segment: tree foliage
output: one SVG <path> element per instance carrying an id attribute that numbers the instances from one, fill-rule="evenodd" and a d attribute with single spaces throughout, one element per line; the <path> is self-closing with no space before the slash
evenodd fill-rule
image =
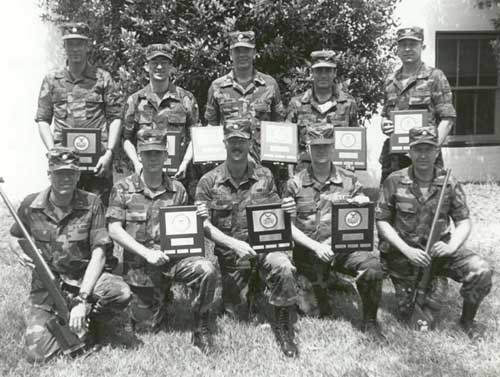
<path id="1" fill-rule="evenodd" d="M 229 71 L 230 67 L 227 36 L 232 30 L 254 30 L 256 34 L 257 51 L 256 68 L 277 78 L 285 103 L 294 95 L 303 90 L 310 84 L 310 73 L 307 67 L 310 52 L 319 49 L 333 49 L 337 51 L 340 64 L 338 70 L 339 80 L 358 101 L 361 116 L 369 117 L 375 110 L 382 97 L 382 84 L 391 56 L 394 22 L 392 16 L 397 0 L 144 0 L 42 0 L 44 18 L 52 22 L 83 21 L 89 24 L 94 42 L 92 57 L 93 62 L 107 69 L 118 82 L 124 96 L 136 91 L 147 82 L 144 66 L 143 46 L 153 43 L 170 43 L 175 49 L 173 78 L 177 84 L 193 92 L 203 112 L 208 88 L 212 80 Z"/>

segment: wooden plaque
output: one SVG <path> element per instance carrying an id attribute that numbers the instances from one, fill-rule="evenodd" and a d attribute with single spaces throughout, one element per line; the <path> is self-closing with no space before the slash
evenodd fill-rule
<path id="1" fill-rule="evenodd" d="M 62 131 L 62 142 L 63 146 L 73 149 L 79 154 L 80 170 L 87 171 L 93 171 L 102 153 L 101 148 L 101 129 L 83 128 L 64 128 Z"/>
<path id="2" fill-rule="evenodd" d="M 177 131 L 169 131 L 166 133 L 167 143 L 168 156 L 164 166 L 164 170 L 168 175 L 173 176 L 177 171 L 181 163 L 184 156 L 181 155 L 181 132 Z"/>
<path id="3" fill-rule="evenodd" d="M 390 138 L 390 153 L 406 153 L 410 150 L 409 143 L 409 132 L 411 128 L 426 126 L 428 123 L 428 110 L 406 110 L 402 111 L 391 111 L 391 117 L 394 127 L 394 132 Z"/>
<path id="4" fill-rule="evenodd" d="M 333 129 L 334 133 L 334 152 L 333 163 L 336 165 L 359 170 L 366 170 L 367 166 L 367 153 L 366 132 L 366 128 L 362 127 L 336 127 Z"/>
<path id="5" fill-rule="evenodd" d="M 332 202 L 332 240 L 331 245 L 334 252 L 370 251 L 373 249 L 374 213 L 374 202 L 359 205 L 354 203 L 338 202 Z"/>
<path id="6" fill-rule="evenodd" d="M 195 127 L 191 128 L 191 135 L 193 146 L 193 163 L 204 163 L 225 161 L 226 157 L 226 149 L 223 141 L 224 137 L 222 126 L 208 126 L 206 127 Z"/>
<path id="7" fill-rule="evenodd" d="M 193 256 L 205 256 L 204 245 L 203 221 L 196 213 L 197 207 L 194 205 L 189 206 L 175 206 L 163 207 L 159 209 L 160 223 L 160 240 L 162 249 L 171 259 L 175 260 Z"/>
<path id="8" fill-rule="evenodd" d="M 291 223 L 290 214 L 284 211 L 280 203 L 275 204 L 253 205 L 246 207 L 249 243 L 257 253 L 267 253 L 277 251 L 284 251 L 291 250 L 293 246 L 291 231 Z"/>
<path id="9" fill-rule="evenodd" d="M 275 122 L 261 121 L 261 161 L 267 161 L 287 163 L 297 163 L 298 159 L 298 141 L 297 124 L 284 122 Z"/>

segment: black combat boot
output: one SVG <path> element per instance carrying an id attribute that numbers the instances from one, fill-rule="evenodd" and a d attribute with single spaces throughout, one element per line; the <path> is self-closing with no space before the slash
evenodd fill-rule
<path id="1" fill-rule="evenodd" d="M 328 294 L 326 289 L 320 286 L 316 285 L 313 288 L 314 294 L 317 301 L 318 306 L 319 314 L 321 318 L 326 317 L 332 314 L 332 310 L 329 299 Z"/>
<path id="2" fill-rule="evenodd" d="M 479 324 L 474 321 L 475 316 L 479 307 L 479 304 L 473 303 L 468 303 L 464 301 L 463 305 L 462 314 L 459 323 L 460 328 L 462 329 L 471 340 L 478 340 L 484 337 L 485 333 L 485 329 L 483 325 Z"/>
<path id="3" fill-rule="evenodd" d="M 371 286 L 365 282 L 363 282 L 358 280 L 357 286 L 361 298 L 363 310 L 363 323 L 362 330 L 374 341 L 382 343 L 388 341 L 377 321 L 377 313 L 381 295 L 382 281 L 377 282 Z"/>
<path id="4" fill-rule="evenodd" d="M 194 315 L 194 320 L 192 338 L 192 343 L 198 348 L 205 354 L 211 353 L 213 349 L 213 345 L 212 338 L 210 333 L 209 326 L 210 313 L 208 310 L 203 313 L 196 312 Z"/>
<path id="5" fill-rule="evenodd" d="M 283 307 L 274 306 L 274 319 L 273 328 L 277 341 L 281 348 L 284 354 L 288 357 L 296 357 L 298 354 L 298 349 L 294 341 L 294 334 L 293 327 L 291 323 L 290 314 L 290 307 L 287 306 Z"/>

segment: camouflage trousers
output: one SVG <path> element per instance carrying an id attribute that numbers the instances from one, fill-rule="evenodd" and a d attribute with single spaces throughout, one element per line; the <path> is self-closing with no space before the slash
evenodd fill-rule
<path id="1" fill-rule="evenodd" d="M 356 286 L 361 298 L 363 306 L 363 318 L 366 320 L 375 320 L 381 297 L 383 274 L 379 259 L 373 252 L 366 252 L 336 253 L 334 257 L 332 267 L 318 258 L 310 251 L 297 247 L 294 251 L 294 261 L 298 271 L 299 277 L 299 293 L 298 308 L 300 312 L 306 315 L 317 316 L 320 314 L 320 304 L 316 296 L 315 289 L 319 287 L 325 289 L 329 287 L 329 276 L 332 271 L 338 272 L 356 277 Z"/>
<path id="2" fill-rule="evenodd" d="M 60 352 L 60 348 L 55 338 L 46 326 L 47 321 L 55 317 L 52 307 L 52 300 L 46 290 L 40 284 L 35 282 L 32 290 L 30 294 L 30 304 L 25 311 L 25 321 L 27 325 L 25 336 L 25 350 L 28 361 L 33 363 L 45 361 Z M 103 321 L 110 318 L 114 314 L 122 311 L 128 304 L 131 297 L 131 293 L 128 286 L 121 277 L 108 273 L 104 272 L 97 281 L 89 301 L 94 303 L 91 319 Z M 63 286 L 63 293 L 67 298 L 69 304 L 71 297 L 78 295 L 78 287 Z"/>
<path id="3" fill-rule="evenodd" d="M 476 305 L 480 304 L 485 296 L 490 292 L 492 284 L 492 270 L 488 263 L 478 255 L 465 248 L 461 248 L 450 256 L 433 258 L 432 265 L 432 275 L 436 277 L 430 285 L 423 308 L 435 313 L 441 309 L 444 301 L 441 292 L 440 277 L 448 277 L 462 284 L 460 293 L 465 302 Z M 402 320 L 408 320 L 411 315 L 408 309 L 415 286 L 415 282 L 419 269 L 412 265 L 409 260 L 396 250 L 392 249 L 387 253 L 381 253 L 382 268 L 390 277 L 394 285 L 399 314 Z"/>
<path id="4" fill-rule="evenodd" d="M 129 306 L 129 315 L 137 331 L 158 331 L 166 319 L 167 302 L 169 301 L 170 289 L 173 282 L 180 282 L 185 284 L 191 291 L 191 304 L 193 311 L 202 313 L 209 309 L 213 302 L 216 285 L 216 270 L 213 264 L 205 258 L 201 257 L 190 257 L 181 260 L 172 265 L 162 269 L 161 274 L 158 274 L 159 278 L 153 279 L 155 285 L 146 287 L 142 286 L 135 286 L 131 284 L 133 295 L 132 300 Z"/>
<path id="5" fill-rule="evenodd" d="M 102 177 L 98 177 L 91 173 L 82 173 L 80 179 L 78 183 L 78 188 L 96 194 L 101 200 L 106 208 L 108 207 L 110 193 L 113 185 L 113 178 L 111 170 L 108 174 Z"/>
<path id="6" fill-rule="evenodd" d="M 394 153 L 390 153 L 390 138 L 387 138 L 384 143 L 379 160 L 381 167 L 381 183 L 393 172 L 407 167 L 411 165 L 411 159 L 405 154 Z M 436 166 L 440 168 L 444 168 L 444 163 L 441 151 L 440 151 L 436 160 Z"/>
<path id="7" fill-rule="evenodd" d="M 238 265 L 238 258 L 234 252 L 217 250 L 217 254 L 222 276 L 222 296 L 225 312 L 234 319 L 243 321 L 248 320 L 250 316 L 249 309 L 249 301 L 254 293 L 252 288 L 258 283 L 254 281 L 256 277 L 261 282 L 263 282 L 265 293 L 270 304 L 276 306 L 288 306 L 296 304 L 297 290 L 295 276 L 296 270 L 287 254 L 283 252 L 274 252 L 266 254 L 260 254 L 252 262 L 252 268 L 248 268 L 247 265 Z"/>

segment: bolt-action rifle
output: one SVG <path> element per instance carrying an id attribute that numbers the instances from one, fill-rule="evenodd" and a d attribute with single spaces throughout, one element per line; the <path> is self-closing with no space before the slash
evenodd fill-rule
<path id="1" fill-rule="evenodd" d="M 70 315 L 70 311 L 60 288 L 59 283 L 40 252 L 18 216 L 13 206 L 0 186 L 0 194 L 10 213 L 21 230 L 24 238 L 20 238 L 18 242 L 25 254 L 31 258 L 35 267 L 35 271 L 42 283 L 44 287 L 48 292 L 54 304 L 55 312 L 56 316 L 47 321 L 46 325 L 48 329 L 54 336 L 64 354 L 73 354 L 82 349 L 85 345 L 84 341 L 70 330 L 68 322 Z M 0 184 L 5 181 L 0 177 Z"/>
<path id="2" fill-rule="evenodd" d="M 418 269 L 414 287 L 412 291 L 412 296 L 409 305 L 409 312 L 412 314 L 409 321 L 410 327 L 419 330 L 425 330 L 434 325 L 434 319 L 431 313 L 423 309 L 427 294 L 433 277 L 432 272 L 432 258 L 431 263 L 424 268 L 420 268 Z M 432 248 L 437 241 L 439 241 L 443 231 L 442 222 L 439 221 L 439 216 L 444 200 L 446 188 L 450 177 L 451 169 L 448 169 L 444 179 L 436 209 L 434 215 L 429 236 L 426 243 L 425 252 L 429 255 Z"/>

